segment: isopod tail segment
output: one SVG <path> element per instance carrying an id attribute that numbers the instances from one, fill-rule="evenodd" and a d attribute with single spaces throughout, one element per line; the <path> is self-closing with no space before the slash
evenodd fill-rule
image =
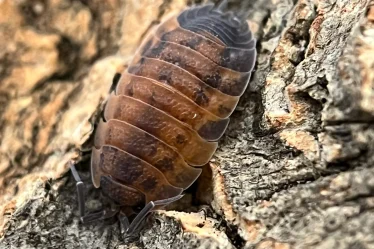
<path id="1" fill-rule="evenodd" d="M 93 213 L 86 214 L 85 201 L 85 186 L 79 175 L 79 174 L 75 167 L 75 162 L 71 161 L 69 163 L 72 174 L 76 182 L 76 187 L 78 199 L 78 204 L 81 222 L 84 224 L 100 220 L 104 220 L 113 217 L 117 215 L 122 225 L 123 232 L 125 236 L 131 236 L 138 231 L 138 229 L 142 222 L 147 216 L 151 212 L 157 207 L 165 206 L 182 198 L 183 196 L 182 194 L 169 198 L 161 200 L 153 201 L 148 202 L 140 211 L 135 217 L 131 223 L 129 221 L 126 215 L 121 212 L 121 207 L 117 205 L 114 210 L 109 209 L 105 209 L 101 211 Z M 103 176 L 107 178 L 109 177 Z"/>

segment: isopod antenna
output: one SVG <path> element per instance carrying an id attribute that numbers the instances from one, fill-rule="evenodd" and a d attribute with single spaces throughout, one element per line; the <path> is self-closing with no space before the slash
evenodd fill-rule
<path id="1" fill-rule="evenodd" d="M 227 10 L 228 4 L 228 0 L 222 0 L 217 7 L 216 10 L 221 12 L 225 12 Z"/>

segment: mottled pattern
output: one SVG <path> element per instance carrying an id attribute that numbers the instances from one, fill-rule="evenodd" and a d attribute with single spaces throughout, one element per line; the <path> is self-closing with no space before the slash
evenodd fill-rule
<path id="1" fill-rule="evenodd" d="M 152 165 L 157 166 L 159 161 L 164 162 L 170 160 L 173 162 L 173 167 L 170 171 L 163 170 L 162 172 L 166 177 L 170 184 L 166 182 L 165 184 L 172 185 L 184 188 L 188 187 L 197 177 L 199 174 L 199 170 L 196 171 L 190 168 L 183 159 L 181 155 L 174 150 L 174 149 L 155 137 L 136 127 L 125 122 L 113 119 L 106 122 L 100 122 L 98 129 L 100 131 L 95 138 L 95 147 L 100 148 L 104 145 L 112 145 L 141 159 Z M 92 161 L 92 165 L 98 163 L 94 158 Z M 160 195 L 164 195 L 161 192 Z"/>
<path id="2" fill-rule="evenodd" d="M 224 12 L 211 5 L 207 5 L 192 8 L 163 23 L 143 42 L 130 65 L 114 85 L 115 91 L 109 98 L 104 111 L 104 118 L 97 127 L 91 165 L 95 186 L 100 186 L 100 176 L 109 176 L 118 184 L 136 189 L 143 193 L 148 201 L 170 198 L 179 194 L 196 180 L 202 170 L 190 166 L 202 166 L 209 162 L 217 147 L 217 140 L 224 134 L 229 122 L 229 117 L 247 86 L 254 64 L 256 53 L 254 48 L 255 43 L 247 23 L 231 12 Z M 125 207 L 128 203 L 120 202 Z"/>
<path id="3" fill-rule="evenodd" d="M 221 67 L 198 52 L 188 47 L 168 42 L 156 41 L 154 46 L 143 52 L 141 55 L 150 58 L 154 58 L 171 63 L 187 71 L 197 77 L 205 83 L 214 88 L 228 95 L 236 96 L 241 95 L 246 88 L 248 81 L 249 83 L 250 72 L 239 72 L 226 68 Z"/>
<path id="4" fill-rule="evenodd" d="M 129 73 L 155 80 L 174 89 L 187 97 L 193 101 L 198 105 L 204 108 L 214 114 L 221 117 L 222 116 L 227 117 L 235 108 L 239 100 L 238 96 L 233 96 L 227 95 L 208 85 L 195 76 L 173 64 L 150 58 L 143 58 L 144 59 L 139 59 L 137 63 L 131 65 L 128 70 Z M 220 114 L 216 107 L 221 103 L 226 106 L 227 106 L 228 112 Z M 193 108 L 192 104 L 191 108 Z"/>
<path id="5" fill-rule="evenodd" d="M 241 72 L 247 72 L 252 70 L 255 64 L 256 52 L 255 45 L 256 47 L 256 40 L 252 39 L 247 49 L 242 49 L 235 47 L 228 47 L 221 43 L 210 40 L 199 34 L 180 27 L 177 20 L 172 18 L 166 21 L 155 33 L 155 37 L 162 41 L 167 41 L 182 45 L 198 52 L 211 60 L 220 66 Z M 141 51 L 143 52 L 150 48 L 150 42 L 148 42 Z"/>
<path id="6" fill-rule="evenodd" d="M 164 199 L 168 198 L 171 196 L 175 196 L 181 193 L 181 189 L 169 185 L 165 177 L 162 172 L 146 162 L 126 152 L 114 147 L 107 146 L 103 146 L 101 150 L 100 165 L 103 171 L 107 173 L 120 182 L 129 187 L 136 188 L 146 195 L 147 200 L 159 198 Z M 164 189 L 163 193 L 158 190 L 162 188 Z"/>
<path id="7" fill-rule="evenodd" d="M 133 125 L 155 136 L 172 147 L 176 148 L 188 164 L 198 166 L 206 164 L 209 160 L 217 147 L 217 142 L 209 142 L 201 138 L 198 133 L 189 126 L 158 109 L 139 100 L 124 95 L 116 96 L 112 95 L 107 104 L 105 110 L 105 120 L 116 119 L 121 120 Z M 143 115 L 139 115 L 139 113 L 143 113 Z"/>
<path id="8" fill-rule="evenodd" d="M 104 193 L 109 197 L 114 200 L 115 200 L 119 203 L 127 203 L 128 206 L 135 206 L 144 205 L 145 203 L 145 196 L 137 190 L 127 186 L 125 186 L 106 176 L 102 176 L 100 180 L 100 185 L 103 192 Z"/>
<path id="9" fill-rule="evenodd" d="M 118 94 L 123 94 L 140 100 L 164 112 L 185 124 L 195 130 L 199 133 L 200 128 L 209 123 L 221 124 L 223 127 L 219 129 L 212 130 L 207 136 L 201 136 L 205 139 L 210 140 L 217 140 L 223 133 L 228 121 L 228 119 L 219 118 L 198 105 L 194 105 L 192 101 L 177 91 L 169 87 L 166 87 L 158 82 L 147 78 L 135 76 L 135 75 L 124 74 L 117 89 Z"/>

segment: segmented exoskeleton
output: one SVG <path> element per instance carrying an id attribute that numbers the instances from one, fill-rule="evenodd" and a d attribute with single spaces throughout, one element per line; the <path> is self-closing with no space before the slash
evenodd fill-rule
<path id="1" fill-rule="evenodd" d="M 201 172 L 200 167 L 208 162 L 217 148 L 217 141 L 223 134 L 229 122 L 229 116 L 234 110 L 249 81 L 256 57 L 255 41 L 246 21 L 234 13 L 223 11 L 223 6 L 205 5 L 190 8 L 163 23 L 144 41 L 127 70 L 122 73 L 105 107 L 103 118 L 97 128 L 92 152 L 91 167 L 92 179 L 95 187 L 100 187 L 104 193 L 118 204 L 124 217 L 136 214 L 135 207 L 143 208 L 129 226 L 127 218 L 123 219 L 127 232 L 132 233 L 146 214 L 157 207 L 163 206 L 180 198 L 183 192 L 197 179 Z M 83 221 L 91 220 L 95 217 L 106 217 L 114 214 L 106 212 L 96 215 L 85 215 L 81 184 L 77 172 L 73 170 L 74 175 L 78 181 L 78 191 L 80 198 L 80 208 Z"/>

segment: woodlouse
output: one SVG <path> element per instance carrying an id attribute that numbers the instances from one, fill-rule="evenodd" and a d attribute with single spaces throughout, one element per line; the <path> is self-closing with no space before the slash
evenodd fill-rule
<path id="1" fill-rule="evenodd" d="M 201 172 L 200 167 L 209 161 L 217 147 L 217 141 L 223 134 L 228 124 L 230 115 L 234 110 L 240 97 L 246 89 L 256 59 L 255 41 L 245 19 L 231 12 L 223 12 L 223 4 L 218 7 L 210 4 L 190 8 L 161 24 L 142 44 L 126 72 L 122 73 L 105 107 L 103 118 L 97 127 L 91 161 L 91 173 L 95 188 L 101 187 L 103 193 L 116 202 L 124 215 L 123 222 L 128 233 L 132 233 L 144 217 L 157 206 L 162 206 L 180 198 L 183 191 L 197 179 Z M 104 211 L 98 214 L 85 215 L 83 196 L 83 185 L 73 165 L 73 174 L 77 181 L 80 211 L 83 221 L 112 216 L 117 212 Z M 143 207 L 130 226 L 126 217 L 137 213 L 133 207 Z"/>

